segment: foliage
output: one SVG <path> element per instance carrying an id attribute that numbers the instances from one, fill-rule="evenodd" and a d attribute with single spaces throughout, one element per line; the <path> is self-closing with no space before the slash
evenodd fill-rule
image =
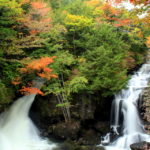
<path id="1" fill-rule="evenodd" d="M 37 2 L 32 2 L 30 3 L 32 10 L 31 8 L 28 14 L 27 13 L 25 20 L 24 18 L 23 22 L 26 27 L 28 27 L 28 29 L 31 35 L 32 34 L 36 34 L 40 32 L 47 32 L 51 26 L 51 21 L 52 21 L 49 15 L 50 15 L 51 11 L 51 8 L 47 6 L 47 4 L 41 1 Z"/>
<path id="2" fill-rule="evenodd" d="M 150 35 L 148 38 L 147 36 L 147 40 L 146 43 L 147 47 L 150 47 Z"/>
<path id="3" fill-rule="evenodd" d="M 123 67 L 122 63 L 124 60 L 126 56 L 126 51 L 127 51 L 129 47 L 125 44 L 123 42 L 117 34 L 118 33 L 115 33 L 113 28 L 106 24 L 103 24 L 102 26 L 96 27 L 91 35 L 85 36 L 85 45 L 87 49 L 87 51 L 84 55 L 85 59 L 80 67 L 82 72 L 88 80 L 89 83 L 88 88 L 92 91 L 98 90 L 103 91 L 102 95 L 112 94 L 112 93 L 117 91 L 124 87 L 125 84 L 127 79 L 126 74 L 126 68 Z"/>
<path id="4" fill-rule="evenodd" d="M 144 4 L 144 5 L 148 5 L 149 4 L 149 0 L 131 0 L 129 1 L 135 5 Z M 125 0 L 108 0 L 109 3 L 113 4 L 114 3 L 119 4 L 117 3 L 121 3 Z"/>
<path id="5" fill-rule="evenodd" d="M 130 2 L 136 5 L 141 4 L 148 5 L 149 4 L 149 0 L 139 0 L 141 1 L 137 0 L 130 0 Z"/>
<path id="6" fill-rule="evenodd" d="M 0 52 L 1 56 L 8 53 L 10 48 L 11 50 L 13 47 L 13 42 L 16 37 L 17 33 L 16 28 L 19 23 L 20 19 L 23 12 L 21 7 L 19 3 L 18 4 L 16 0 L 8 1 L 10 0 L 0 0 L 0 32 L 0 47 L 1 45 Z"/>
<path id="7" fill-rule="evenodd" d="M 25 67 L 20 69 L 20 71 L 22 74 L 26 73 L 24 74 L 37 73 L 35 74 L 42 78 L 45 78 L 49 80 L 51 78 L 56 78 L 57 76 L 53 74 L 50 73 L 52 73 L 52 69 L 48 68 L 47 66 L 55 61 L 53 59 L 56 57 L 50 57 L 52 58 L 48 57 L 44 57 L 36 60 L 34 60 L 27 64 L 25 64 Z"/>
<path id="8" fill-rule="evenodd" d="M 43 88 L 45 95 L 52 94 L 56 96 L 58 106 L 62 111 L 65 121 L 71 121 L 71 113 L 70 109 L 72 104 L 72 99 L 78 97 L 75 95 L 84 95 L 84 93 L 93 94 L 100 93 L 101 97 L 111 96 L 124 87 L 125 87 L 128 78 L 127 74 L 136 67 L 136 65 L 143 63 L 146 51 L 149 47 L 149 41 L 150 32 L 149 28 L 150 24 L 149 13 L 143 18 L 139 18 L 138 15 L 144 12 L 148 12 L 148 1 L 146 0 L 141 1 L 131 0 L 134 5 L 138 5 L 140 4 L 144 6 L 137 10 L 128 11 L 123 8 L 115 7 L 113 6 L 119 5 L 124 0 L 110 0 L 106 2 L 99 0 L 53 0 L 49 1 L 38 0 L 34 1 L 26 0 L 0 0 L 0 61 L 0 67 L 1 71 L 0 75 L 1 79 L 0 84 L 1 86 L 0 91 L 1 103 L 6 104 L 10 102 L 5 95 L 9 91 L 17 91 L 22 85 L 21 94 L 43 94 L 39 89 L 33 88 L 31 81 L 38 76 L 47 80 Z M 53 56 L 57 57 L 55 63 L 52 63 L 54 58 Z"/>
<path id="9" fill-rule="evenodd" d="M 29 48 L 31 50 L 32 48 L 32 51 L 37 48 L 41 48 L 43 43 L 44 43 L 45 39 L 40 38 L 39 34 L 44 33 L 49 31 L 52 25 L 51 13 L 52 15 L 51 9 L 48 4 L 44 2 L 39 0 L 40 1 L 25 1 L 22 5 L 23 8 L 26 4 L 29 8 L 24 8 L 25 10 L 25 12 L 21 21 L 21 23 L 19 35 L 19 40 L 16 40 L 15 43 L 19 49 L 23 49 L 26 55 L 27 54 L 28 56 L 28 52 Z"/>
<path id="10" fill-rule="evenodd" d="M 0 107 L 1 109 L 1 105 L 5 105 L 10 103 L 11 102 L 13 97 L 14 97 L 14 92 L 12 88 L 10 86 L 8 89 L 8 86 L 7 88 L 5 84 L 0 81 Z"/>
<path id="11" fill-rule="evenodd" d="M 22 93 L 20 94 L 27 95 L 35 94 L 39 94 L 43 96 L 44 96 L 44 93 L 37 88 L 31 87 L 24 87 L 23 85 L 22 89 L 18 90 Z"/>
<path id="12" fill-rule="evenodd" d="M 90 27 L 93 23 L 92 24 L 92 19 L 86 18 L 88 17 L 74 15 L 68 14 L 66 17 L 65 21 L 65 25 L 69 28 L 69 31 L 81 30 L 87 27 Z"/>
<path id="13" fill-rule="evenodd" d="M 22 75 L 22 78 L 21 76 L 16 78 L 12 81 L 12 84 L 17 85 L 17 84 L 21 84 L 23 78 L 25 78 L 24 76 L 28 75 L 30 76 L 29 80 L 31 80 L 29 81 L 34 80 L 32 79 L 31 78 L 32 75 L 34 79 L 35 77 L 38 76 L 41 78 L 43 78 L 49 80 L 52 78 L 57 78 L 57 75 L 53 74 L 52 73 L 53 70 L 47 67 L 50 64 L 54 62 L 54 60 L 52 60 L 56 57 L 42 57 L 42 58 L 34 60 L 32 60 L 29 64 L 29 61 L 26 65 L 25 63 L 25 67 L 19 69 L 19 70 Z M 23 86 L 22 89 L 19 90 L 21 93 L 26 95 L 33 94 L 37 94 L 35 93 L 42 95 L 43 95 L 45 94 L 38 89 L 39 88 L 32 87 L 33 85 L 32 81 L 29 85 L 28 83 L 28 87 Z"/>

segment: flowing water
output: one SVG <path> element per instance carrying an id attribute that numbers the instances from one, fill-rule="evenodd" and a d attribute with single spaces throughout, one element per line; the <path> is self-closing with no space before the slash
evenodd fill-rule
<path id="1" fill-rule="evenodd" d="M 130 150 L 130 145 L 135 142 L 146 141 L 150 142 L 150 135 L 145 134 L 144 128 L 139 116 L 138 111 L 138 100 L 144 88 L 148 86 L 148 82 L 150 79 L 150 64 L 144 64 L 139 71 L 132 76 L 128 83 L 127 89 L 123 89 L 121 92 L 116 95 L 114 100 L 112 104 L 111 117 L 111 132 L 106 135 L 102 141 L 102 144 L 109 144 L 105 146 L 106 150 Z M 57 146 L 46 139 L 41 138 L 40 134 L 38 130 L 32 121 L 28 116 L 30 108 L 35 98 L 35 95 L 28 95 L 30 96 L 25 96 L 19 99 L 13 104 L 9 110 L 1 114 L 0 119 L 0 150 L 51 150 Z M 112 133 L 119 137 L 111 143 L 111 137 Z"/>
<path id="2" fill-rule="evenodd" d="M 150 79 L 150 64 L 144 64 L 139 71 L 134 74 L 129 81 L 127 87 L 127 89 L 124 89 L 118 93 L 115 97 L 115 98 L 112 103 L 111 114 L 111 132 L 106 135 L 101 142 L 103 145 L 107 144 L 109 145 L 105 146 L 106 150 L 130 150 L 130 145 L 137 142 L 146 141 L 150 142 L 150 135 L 146 134 L 144 130 L 144 127 L 140 119 L 138 111 L 138 102 L 140 95 L 142 92 L 144 88 L 148 86 L 148 82 Z M 112 142 L 111 143 L 111 138 L 112 134 L 119 138 L 117 138 Z"/>
<path id="3" fill-rule="evenodd" d="M 35 95 L 28 95 L 30 96 L 25 96 L 19 99 L 13 104 L 9 110 L 1 114 L 0 119 L 0 150 L 52 150 L 52 149 L 57 146 L 46 139 L 41 138 L 39 130 L 36 127 L 32 121 L 28 116 L 30 108 L 35 98 Z"/>

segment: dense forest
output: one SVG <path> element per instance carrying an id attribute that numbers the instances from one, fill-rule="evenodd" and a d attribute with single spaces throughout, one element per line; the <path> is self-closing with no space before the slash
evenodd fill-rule
<path id="1" fill-rule="evenodd" d="M 121 1 L 87 0 L 0 0 L 0 88 L 0 112 L 4 111 L 17 97 L 26 94 L 38 93 L 44 104 L 41 105 L 41 109 L 44 115 L 50 111 L 46 101 L 55 101 L 55 106 L 62 116 L 61 121 L 69 122 L 80 117 L 74 113 L 74 108 L 79 109 L 78 104 L 86 105 L 95 103 L 99 105 L 101 111 L 105 111 L 104 103 L 110 105 L 110 98 L 120 90 L 126 87 L 126 84 L 129 79 L 133 71 L 145 62 L 145 58 L 147 51 L 150 46 L 150 24 L 149 1 L 145 0 L 141 1 L 130 1 L 135 8 L 130 10 L 123 7 L 117 7 Z M 44 78 L 46 82 L 41 90 L 32 87 L 32 82 L 36 77 Z M 84 119 L 85 114 L 80 118 Z M 100 110 L 94 110 L 98 113 Z M 144 17 L 139 17 L 144 14 Z M 136 7 L 138 5 L 142 7 Z"/>

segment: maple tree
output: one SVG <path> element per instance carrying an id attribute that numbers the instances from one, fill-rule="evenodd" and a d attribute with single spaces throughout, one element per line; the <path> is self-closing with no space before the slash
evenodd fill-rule
<path id="1" fill-rule="evenodd" d="M 37 48 L 42 47 L 43 42 L 44 44 L 45 39 L 42 39 L 39 35 L 43 33 L 49 32 L 52 26 L 52 22 L 51 13 L 52 15 L 51 7 L 45 2 L 41 0 L 35 1 L 30 1 L 26 0 L 22 2 L 22 5 L 28 5 L 28 12 L 27 10 L 25 14 L 24 12 L 24 18 L 21 20 L 20 21 L 22 26 L 19 28 L 24 28 L 27 30 L 23 31 L 21 29 L 21 33 L 20 31 L 19 36 L 20 40 L 16 40 L 15 42 L 18 47 L 18 48 L 23 49 Z"/>
<path id="2" fill-rule="evenodd" d="M 22 89 L 18 90 L 22 93 L 21 94 L 25 95 L 38 94 L 44 96 L 44 93 L 40 90 L 37 88 L 31 87 L 27 87 L 23 86 Z"/>
<path id="3" fill-rule="evenodd" d="M 25 67 L 19 69 L 19 70 L 22 75 L 33 74 L 36 76 L 40 76 L 38 77 L 43 78 L 49 80 L 52 78 L 57 78 L 57 75 L 53 74 L 52 72 L 53 70 L 47 67 L 50 64 L 54 62 L 54 60 L 55 56 L 51 57 L 43 57 L 39 59 L 33 60 L 29 63 L 25 64 L 24 63 Z M 27 87 L 23 86 L 22 89 L 18 90 L 23 94 L 27 94 L 25 95 L 33 94 L 37 94 L 35 93 L 42 95 L 44 95 L 43 92 L 41 92 L 38 88 L 32 87 L 34 85 L 31 83 L 27 85 L 29 86 Z M 22 77 L 18 77 L 16 78 L 12 81 L 12 84 L 16 85 L 21 84 Z"/>
<path id="4" fill-rule="evenodd" d="M 38 75 L 40 77 L 48 79 L 48 80 L 52 78 L 56 78 L 57 76 L 53 74 L 52 73 L 53 70 L 47 67 L 48 65 L 54 62 L 54 60 L 55 56 L 51 57 L 43 57 L 39 59 L 34 60 L 27 64 L 25 64 L 25 67 L 20 69 L 20 71 L 23 75 L 23 73 L 29 74 L 32 73 L 36 73 L 36 75 Z"/>
<path id="5" fill-rule="evenodd" d="M 46 5 L 48 4 L 41 1 L 36 1 L 38 2 L 32 2 L 30 3 L 31 7 L 30 12 L 28 13 L 23 21 L 24 25 L 27 27 L 28 27 L 30 35 L 31 34 L 37 34 L 41 32 L 46 32 L 50 29 L 52 20 L 51 20 L 50 16 L 49 16 L 51 12 L 51 8 Z"/>
<path id="6" fill-rule="evenodd" d="M 108 1 L 104 3 L 100 2 L 101 1 L 92 0 L 91 1 L 87 1 L 86 3 L 88 7 L 93 7 L 93 14 L 95 17 L 95 21 L 100 24 L 106 22 L 110 23 L 114 26 L 116 27 L 120 27 L 129 26 L 131 24 L 131 20 L 130 17 L 126 18 L 128 17 L 123 17 L 123 15 L 125 12 L 125 10 L 122 10 L 118 8 L 113 5 L 114 3 L 118 3 L 117 4 L 121 2 L 122 1 Z"/>

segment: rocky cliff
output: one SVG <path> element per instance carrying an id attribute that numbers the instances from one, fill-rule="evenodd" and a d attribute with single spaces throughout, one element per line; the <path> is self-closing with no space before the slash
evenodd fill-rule
<path id="1" fill-rule="evenodd" d="M 140 110 L 143 122 L 144 122 L 145 130 L 148 131 L 146 132 L 150 134 L 150 83 L 149 81 L 149 86 L 146 88 L 145 89 L 142 94 L 141 96 L 140 103 Z"/>
<path id="2" fill-rule="evenodd" d="M 146 87 L 141 95 L 141 97 L 139 103 L 140 111 L 142 119 L 143 120 L 145 129 L 148 134 L 150 134 L 150 80 L 148 86 L 149 87 Z M 147 53 L 147 57 L 145 58 L 148 60 L 146 60 L 150 66 L 150 49 Z M 148 67 L 150 67 L 149 65 Z"/>

